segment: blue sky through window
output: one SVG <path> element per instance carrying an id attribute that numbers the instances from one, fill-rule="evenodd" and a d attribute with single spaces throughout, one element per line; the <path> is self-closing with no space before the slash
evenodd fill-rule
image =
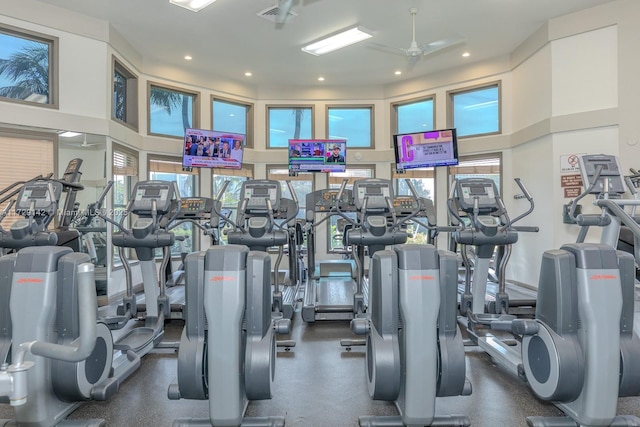
<path id="1" fill-rule="evenodd" d="M 47 103 L 49 96 L 49 44 L 10 34 L 0 33 L 0 59 L 5 60 L 10 60 L 17 53 L 24 53 L 31 49 L 37 48 L 39 50 L 43 49 L 46 54 L 44 59 L 39 60 L 39 65 L 46 68 L 46 74 L 34 72 L 34 68 L 27 69 L 15 80 L 7 75 L 6 73 L 0 74 L 0 88 L 19 86 L 23 83 L 29 87 L 33 87 L 37 79 L 40 89 L 35 92 L 28 92 L 22 95 L 4 95 L 12 98 L 21 99 L 41 103 Z M 28 84 L 25 82 L 28 78 Z"/>

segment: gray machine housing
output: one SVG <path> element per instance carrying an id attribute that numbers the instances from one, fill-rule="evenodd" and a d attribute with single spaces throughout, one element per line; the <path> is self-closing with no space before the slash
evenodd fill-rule
<path id="1" fill-rule="evenodd" d="M 276 333 L 276 320 L 271 315 L 270 256 L 263 251 L 249 251 L 246 246 L 229 244 L 225 246 L 214 246 L 206 251 L 188 255 L 186 261 L 186 285 L 187 311 L 178 356 L 178 382 L 169 386 L 168 395 L 170 399 L 209 399 L 210 420 L 176 419 L 173 426 L 204 425 L 238 426 L 248 421 L 251 425 L 284 426 L 284 417 L 253 418 L 242 421 L 249 400 L 271 399 L 272 395 L 271 388 L 275 373 Z"/>

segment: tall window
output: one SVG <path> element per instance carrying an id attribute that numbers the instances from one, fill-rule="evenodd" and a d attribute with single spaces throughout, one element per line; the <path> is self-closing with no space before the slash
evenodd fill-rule
<path id="1" fill-rule="evenodd" d="M 112 111 L 112 119 L 120 122 L 136 130 L 138 129 L 138 97 L 137 95 L 138 81 L 137 77 L 113 57 L 113 88 Z"/>
<path id="2" fill-rule="evenodd" d="M 392 129 L 396 129 L 394 133 L 410 133 L 434 129 L 435 116 L 434 109 L 434 96 L 428 98 L 392 104 L 392 110 L 394 114 L 392 116 Z"/>
<path id="3" fill-rule="evenodd" d="M 448 110 L 449 114 L 449 122 L 451 126 L 457 128 L 457 137 L 464 137 L 500 133 L 501 129 L 500 106 L 500 83 L 495 83 L 490 85 L 475 88 L 459 90 L 448 92 L 449 102 Z"/>
<path id="4" fill-rule="evenodd" d="M 54 171 L 53 154 L 53 141 L 43 138 L 31 137 L 26 137 L 22 135 L 0 134 L 0 156 L 8 167 L 4 167 L 0 168 L 0 189 L 3 189 L 18 181 L 22 181 L 30 179 L 38 175 L 46 175 Z M 18 219 L 23 217 L 16 216 L 13 210 L 0 222 L 0 226 L 6 231 Z M 0 205 L 0 211 L 4 210 L 9 202 L 8 201 Z M 25 155 L 24 147 L 29 147 L 29 154 Z"/>
<path id="5" fill-rule="evenodd" d="M 313 106 L 295 106 L 291 107 L 271 106 L 267 106 L 267 115 L 268 133 L 267 148 L 288 148 L 288 139 L 309 139 L 313 138 Z"/>
<path id="6" fill-rule="evenodd" d="M 182 165 L 180 160 L 173 160 L 166 158 L 153 156 L 149 158 L 149 179 L 176 182 L 178 186 L 179 193 L 181 197 L 191 197 L 195 196 L 196 176 L 197 172 L 186 172 L 182 170 Z M 171 248 L 171 252 L 172 256 L 179 256 L 183 251 L 190 252 L 195 251 L 194 225 L 190 223 L 183 223 L 172 229 L 176 237 L 176 241 Z M 162 249 L 156 249 L 156 256 L 162 257 Z"/>
<path id="7" fill-rule="evenodd" d="M 0 97 L 11 100 L 50 106 L 57 106 L 57 58 L 57 38 L 6 26 L 0 26 L 0 78 Z"/>
<path id="8" fill-rule="evenodd" d="M 502 194 L 501 179 L 501 153 L 493 153 L 489 154 L 461 157 L 458 166 L 449 166 L 450 183 L 455 179 L 480 177 L 481 178 L 489 178 L 495 181 L 497 187 Z"/>
<path id="9" fill-rule="evenodd" d="M 327 134 L 329 139 L 347 139 L 347 147 L 374 148 L 373 133 L 373 106 L 327 106 Z"/>
<path id="10" fill-rule="evenodd" d="M 252 178 L 253 174 L 251 167 L 245 165 L 242 169 L 238 170 L 218 169 L 213 169 L 213 197 L 217 197 L 226 180 L 230 182 L 221 198 L 221 205 L 222 213 L 233 221 L 237 219 L 237 210 L 240 199 L 240 190 L 243 182 Z M 220 232 L 220 244 L 227 244 L 227 238 L 224 230 L 232 226 L 222 222 Z"/>
<path id="11" fill-rule="evenodd" d="M 230 132 L 242 134 L 246 136 L 245 143 L 247 147 L 253 147 L 253 104 L 247 104 L 220 98 L 212 97 L 212 129 L 218 131 Z"/>
<path id="12" fill-rule="evenodd" d="M 119 224 L 125 212 L 126 207 L 129 202 L 132 190 L 138 175 L 138 158 L 136 153 L 120 146 L 114 147 L 113 154 L 113 180 L 114 182 L 112 190 L 113 202 L 113 220 Z M 118 248 L 114 246 L 114 265 L 119 265 L 121 261 L 118 255 Z M 125 220 L 123 224 L 128 230 L 131 226 L 131 218 L 129 215 Z M 124 249 L 125 256 L 130 257 L 130 250 Z M 115 232 L 119 231 L 116 226 L 113 231 Z"/>
<path id="13" fill-rule="evenodd" d="M 180 137 L 184 137 L 184 129 L 198 126 L 197 117 L 197 104 L 198 94 L 194 92 L 189 92 L 179 89 L 165 87 L 153 84 L 149 84 L 149 98 L 148 113 L 149 119 L 148 130 L 149 134 Z"/>
<path id="14" fill-rule="evenodd" d="M 374 167 L 348 167 L 345 172 L 339 172 L 330 173 L 328 179 L 330 189 L 339 189 L 345 179 L 347 180 L 346 189 L 353 189 L 353 185 L 356 180 L 374 177 Z M 343 241 L 344 229 L 349 222 L 343 218 L 334 215 L 329 220 L 328 232 L 327 239 L 329 252 L 342 252 L 345 250 Z M 346 213 L 348 217 L 355 221 L 357 216 L 353 213 Z"/>

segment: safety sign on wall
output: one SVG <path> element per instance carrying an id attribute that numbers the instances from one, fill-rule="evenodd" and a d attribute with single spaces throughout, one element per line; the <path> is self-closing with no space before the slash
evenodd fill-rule
<path id="1" fill-rule="evenodd" d="M 561 181 L 560 183 L 563 190 L 564 198 L 576 198 L 582 191 L 582 183 L 578 158 L 584 154 L 569 154 L 560 156 L 560 169 L 561 175 L 560 177 Z"/>

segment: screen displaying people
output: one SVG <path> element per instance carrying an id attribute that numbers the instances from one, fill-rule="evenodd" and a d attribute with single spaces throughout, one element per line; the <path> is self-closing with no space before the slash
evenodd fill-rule
<path id="1" fill-rule="evenodd" d="M 222 132 L 199 129 L 186 129 L 185 132 L 183 158 L 183 167 L 214 167 L 234 169 L 240 169 L 242 165 L 243 145 L 245 137 L 244 135 L 226 132 Z"/>
<path id="2" fill-rule="evenodd" d="M 346 140 L 309 140 L 293 139 L 289 141 L 289 169 L 293 172 L 301 171 L 308 172 L 344 172 L 346 169 Z"/>

